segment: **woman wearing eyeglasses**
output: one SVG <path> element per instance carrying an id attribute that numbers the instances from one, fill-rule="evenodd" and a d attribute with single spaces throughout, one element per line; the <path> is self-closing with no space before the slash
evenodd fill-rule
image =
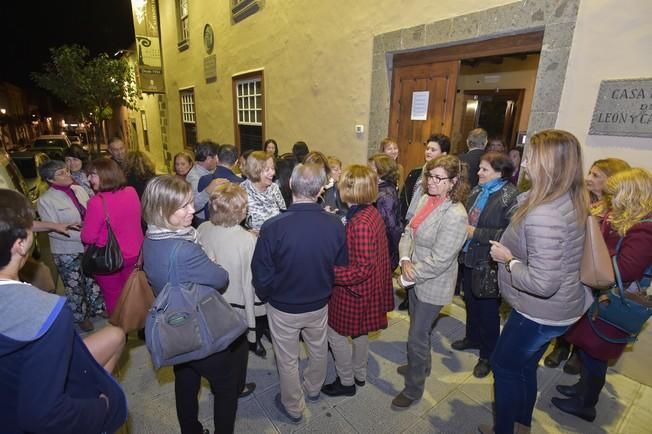
<path id="1" fill-rule="evenodd" d="M 74 320 L 81 330 L 85 332 L 93 331 L 94 327 L 91 318 L 99 315 L 105 310 L 103 297 L 97 284 L 93 278 L 85 276 L 81 270 L 81 264 L 84 248 L 78 230 L 69 230 L 67 236 L 53 231 L 49 233 L 50 247 L 54 262 L 61 276 L 68 305 L 72 311 Z M 81 224 L 85 216 L 89 197 L 84 188 L 74 183 L 71 173 L 64 162 L 56 160 L 49 160 L 39 168 L 39 176 L 48 183 L 49 189 L 40 196 L 37 206 L 40 216 L 47 221 L 70 224 Z"/>
<path id="2" fill-rule="evenodd" d="M 457 257 L 465 241 L 468 218 L 463 204 L 469 191 L 466 175 L 466 168 L 457 157 L 445 155 L 429 161 L 425 166 L 422 179 L 423 191 L 427 193 L 421 197 L 415 214 L 404 231 L 399 245 L 400 263 L 402 272 L 401 279 L 404 285 L 414 284 L 414 289 L 409 291 L 409 312 L 411 317 L 407 346 L 408 364 L 397 368 L 398 373 L 405 376 L 405 388 L 392 400 L 392 407 L 396 409 L 405 409 L 421 398 L 424 392 L 425 381 L 430 372 L 431 364 L 430 338 L 433 322 L 438 315 L 442 307 L 452 301 L 457 278 L 458 264 Z"/>

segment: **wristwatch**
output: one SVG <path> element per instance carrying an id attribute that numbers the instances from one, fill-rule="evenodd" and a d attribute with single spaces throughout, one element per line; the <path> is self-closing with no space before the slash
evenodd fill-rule
<path id="1" fill-rule="evenodd" d="M 512 262 L 517 261 L 513 258 L 512 258 L 507 262 L 505 264 L 505 268 L 507 272 L 511 274 L 511 270 L 510 266 Z"/>

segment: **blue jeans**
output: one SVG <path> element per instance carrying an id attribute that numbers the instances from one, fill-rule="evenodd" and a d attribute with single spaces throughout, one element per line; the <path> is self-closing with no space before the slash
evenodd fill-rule
<path id="1" fill-rule="evenodd" d="M 545 351 L 550 340 L 566 332 L 569 326 L 548 326 L 537 323 L 512 310 L 499 338 L 491 358 L 491 364 L 494 376 L 495 421 L 494 430 L 496 434 L 513 433 L 515 421 L 530 428 L 537 391 L 537 378 L 536 374 L 539 361 Z"/>

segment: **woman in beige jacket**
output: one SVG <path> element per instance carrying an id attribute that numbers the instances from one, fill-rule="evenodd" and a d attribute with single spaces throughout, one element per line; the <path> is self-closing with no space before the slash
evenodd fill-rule
<path id="1" fill-rule="evenodd" d="M 407 345 L 408 357 L 408 364 L 398 368 L 398 372 L 405 376 L 405 389 L 392 400 L 392 406 L 397 409 L 404 409 L 423 396 L 426 377 L 430 374 L 431 361 L 430 350 L 430 338 L 433 321 L 438 315 L 442 307 L 452 301 L 457 276 L 458 264 L 457 258 L 466 238 L 467 214 L 463 205 L 469 190 L 465 173 L 466 168 L 457 157 L 445 155 L 428 162 L 423 171 L 423 191 L 428 192 L 421 199 L 415 214 L 406 228 L 399 244 L 400 263 L 402 272 L 401 279 L 404 284 L 414 284 L 414 290 L 408 291 L 409 297 L 410 326 Z"/>

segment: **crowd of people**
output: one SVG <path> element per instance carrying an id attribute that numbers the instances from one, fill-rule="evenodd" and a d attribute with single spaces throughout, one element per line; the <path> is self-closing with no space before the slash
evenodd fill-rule
<path id="1" fill-rule="evenodd" d="M 568 372 L 581 374 L 577 385 L 556 387 L 565 398 L 551 398 L 560 410 L 592 422 L 609 360 L 620 357 L 625 345 L 606 341 L 600 336 L 623 337 L 623 331 L 606 323 L 592 323 L 586 314 L 596 297 L 579 279 L 587 216 L 599 218 L 603 236 L 629 291 L 645 292 L 652 255 L 652 173 L 615 158 L 596 161 L 585 178 L 581 147 L 576 137 L 563 130 L 545 130 L 532 136 L 526 149 L 509 148 L 479 127 L 468 134 L 466 154 L 452 155 L 448 136 L 433 133 L 424 144 L 424 163 L 406 173 L 399 163 L 400 148 L 396 142 L 386 138 L 366 163 L 346 166 L 336 157 L 310 150 L 305 142 L 295 142 L 291 153 L 280 154 L 277 142 L 269 138 L 260 149 L 239 154 L 236 146 L 205 141 L 173 157 L 174 174 L 158 175 L 146 153 L 128 150 L 118 137 L 109 142 L 110 157 L 90 160 L 81 147 L 70 147 L 63 161 L 49 161 L 40 167 L 40 176 L 50 185 L 36 205 L 43 225 L 50 228 L 50 249 L 63 283 L 65 298 L 46 293 L 17 279 L 33 244 L 34 213 L 26 199 L 16 192 L 0 189 L 0 397 L 7 405 L 0 410 L 0 419 L 10 432 L 114 432 L 127 416 L 125 395 L 111 376 L 126 342 L 122 329 L 109 325 L 81 340 L 73 324 L 86 333 L 94 330 L 93 318 L 110 315 L 139 257 L 155 295 L 162 291 L 173 272 L 181 283 L 209 286 L 217 290 L 246 323 L 248 330 L 225 349 L 202 359 L 174 365 L 176 412 L 182 434 L 208 432 L 198 420 L 198 394 L 202 377 L 207 379 L 213 392 L 215 433 L 234 431 L 238 399 L 252 393 L 257 385 L 246 382 L 249 353 L 266 358 L 263 337 L 272 344 L 281 386 L 274 405 L 293 423 L 301 421 L 307 400 L 318 401 L 321 395 L 352 396 L 366 384 L 370 334 L 388 327 L 387 314 L 394 309 L 395 281 L 407 294 L 399 309 L 408 309 L 407 364 L 397 367 L 405 385 L 390 403 L 393 410 L 407 409 L 422 397 L 431 368 L 431 333 L 442 308 L 452 301 L 458 285 L 462 290 L 467 315 L 465 336 L 451 345 L 455 351 L 480 350 L 472 375 L 479 378 L 494 374 L 495 423 L 478 427 L 481 433 L 529 433 L 537 391 L 537 367 L 551 340 L 557 344 L 544 363 L 554 368 L 567 359 Z M 111 274 L 84 274 L 82 259 L 87 246 L 104 244 L 114 236 L 124 259 L 122 267 Z M 337 378 L 325 385 L 329 348 L 332 352 Z M 512 308 L 501 330 L 500 303 L 508 303 Z M 309 357 L 306 368 L 299 372 L 301 340 Z"/>

